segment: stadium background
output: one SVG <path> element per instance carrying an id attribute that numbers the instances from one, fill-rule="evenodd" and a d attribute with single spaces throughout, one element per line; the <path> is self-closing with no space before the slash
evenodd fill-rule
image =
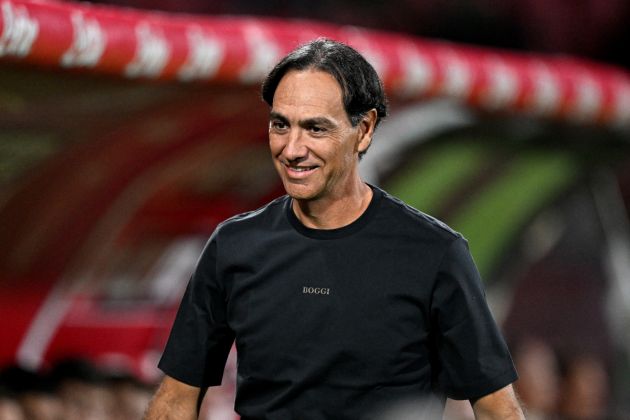
<path id="1" fill-rule="evenodd" d="M 628 416 L 629 375 L 630 235 L 628 228 L 630 97 L 627 48 L 630 8 L 624 1 L 505 1 L 408 1 L 395 5 L 377 1 L 309 4 L 289 1 L 255 2 L 120 2 L 116 5 L 5 0 L 1 2 L 0 73 L 0 363 L 4 368 L 16 364 L 46 373 L 67 358 L 85 358 L 107 374 L 128 373 L 149 385 L 159 378 L 155 366 L 183 289 L 206 238 L 218 222 L 235 213 L 251 209 L 282 193 L 266 153 L 266 108 L 258 97 L 258 84 L 271 64 L 300 42 L 323 35 L 347 41 L 365 53 L 385 78 L 393 113 L 376 134 L 375 144 L 361 164 L 365 178 L 446 222 L 465 235 L 484 278 L 491 306 L 510 342 L 522 377 L 519 391 L 533 414 L 539 411 L 584 418 Z M 210 392 L 205 409 L 230 419 L 235 366 L 232 358 L 226 372 L 226 387 Z M 470 415 L 455 407 L 453 416 Z"/>

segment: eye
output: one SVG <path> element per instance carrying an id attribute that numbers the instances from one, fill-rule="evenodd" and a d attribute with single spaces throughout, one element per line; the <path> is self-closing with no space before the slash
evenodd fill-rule
<path id="1" fill-rule="evenodd" d="M 316 125 L 312 125 L 314 126 L 309 127 L 309 131 L 310 131 L 315 134 L 319 134 L 323 133 L 327 131 L 324 127 Z"/>
<path id="2" fill-rule="evenodd" d="M 271 128 L 276 131 L 283 131 L 287 129 L 289 127 L 288 126 L 284 121 L 278 120 L 271 120 L 270 123 L 270 128 Z"/>

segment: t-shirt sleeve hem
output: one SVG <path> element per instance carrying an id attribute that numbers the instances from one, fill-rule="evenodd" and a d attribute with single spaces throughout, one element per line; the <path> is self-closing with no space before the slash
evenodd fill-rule
<path id="1" fill-rule="evenodd" d="M 519 378 L 515 370 L 512 368 L 507 370 L 503 373 L 485 382 L 481 383 L 472 384 L 455 389 L 451 389 L 446 392 L 447 397 L 456 400 L 467 400 L 477 399 L 496 391 L 514 382 Z"/>
<path id="2" fill-rule="evenodd" d="M 208 380 L 199 379 L 198 377 L 192 377 L 191 375 L 187 375 L 181 372 L 177 372 L 165 364 L 161 362 L 158 365 L 158 367 L 164 374 L 173 378 L 188 385 L 201 388 L 209 387 L 214 386 L 220 386 L 222 382 L 222 376 L 217 378 L 208 378 Z"/>

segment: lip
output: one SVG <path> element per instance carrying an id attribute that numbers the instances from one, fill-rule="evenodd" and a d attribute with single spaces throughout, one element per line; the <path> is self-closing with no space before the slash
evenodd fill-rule
<path id="1" fill-rule="evenodd" d="M 317 166 L 302 166 L 294 167 L 284 164 L 285 172 L 289 178 L 296 179 L 303 179 L 309 176 L 315 172 L 319 167 Z M 302 170 L 296 170 L 296 168 L 307 168 L 307 167 L 312 169 Z"/>

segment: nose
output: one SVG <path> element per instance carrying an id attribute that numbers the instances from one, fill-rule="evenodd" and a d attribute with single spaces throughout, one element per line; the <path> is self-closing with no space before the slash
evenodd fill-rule
<path id="1" fill-rule="evenodd" d="M 306 159 L 308 153 L 308 149 L 306 146 L 304 137 L 301 128 L 291 130 L 289 134 L 288 132 L 286 143 L 283 149 L 283 154 L 285 158 L 289 161 L 293 162 L 300 161 Z"/>

